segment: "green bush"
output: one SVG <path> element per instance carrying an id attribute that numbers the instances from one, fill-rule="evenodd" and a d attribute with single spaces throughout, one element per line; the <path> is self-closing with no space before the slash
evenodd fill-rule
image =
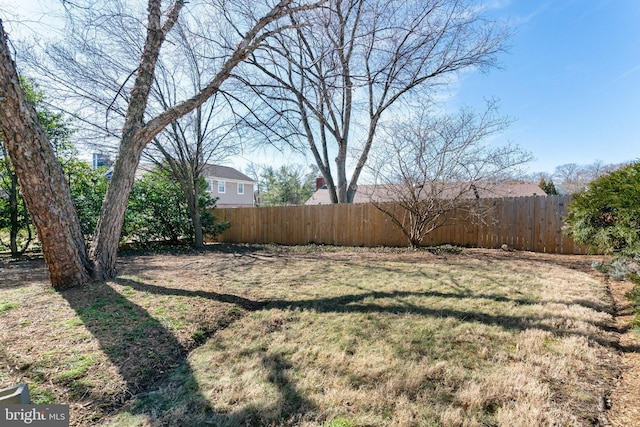
<path id="1" fill-rule="evenodd" d="M 576 195 L 569 207 L 569 214 L 565 221 L 566 227 L 564 231 L 578 243 L 588 245 L 604 253 L 620 257 L 636 259 L 640 253 L 640 163 L 633 163 L 628 166 L 603 176 L 590 183 L 586 190 Z"/>
<path id="2" fill-rule="evenodd" d="M 86 239 L 92 239 L 100 213 L 102 202 L 106 193 L 108 182 L 106 175 L 106 167 L 94 169 L 86 162 L 76 159 L 71 159 L 65 163 L 63 167 L 69 183 L 71 192 L 72 199 L 77 211 L 83 234 Z"/>
<path id="3" fill-rule="evenodd" d="M 194 232 L 185 194 L 178 183 L 167 171 L 160 169 L 155 169 L 136 181 L 131 192 L 122 233 L 122 240 L 132 240 L 139 243 L 145 243 L 163 241 L 175 244 L 185 241 L 192 242 L 194 238 Z M 228 223 L 218 223 L 212 211 L 215 207 L 216 199 L 211 198 L 207 190 L 206 182 L 202 179 L 199 197 L 200 215 L 204 234 L 208 236 L 215 236 L 228 228 Z"/>
<path id="4" fill-rule="evenodd" d="M 603 176 L 589 184 L 585 191 L 576 195 L 569 207 L 569 215 L 565 220 L 567 233 L 578 243 L 589 245 L 604 253 L 612 255 L 613 259 L 610 263 L 597 265 L 596 268 L 615 280 L 629 279 L 635 284 L 634 289 L 626 296 L 634 303 L 635 317 L 632 323 L 633 330 L 640 331 L 640 280 L 638 275 L 640 256 L 640 163 L 633 163 L 628 166 Z"/>

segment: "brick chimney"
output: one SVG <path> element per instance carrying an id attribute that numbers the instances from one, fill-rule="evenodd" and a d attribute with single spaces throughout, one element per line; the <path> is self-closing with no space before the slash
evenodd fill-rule
<path id="1" fill-rule="evenodd" d="M 316 178 L 316 191 L 320 189 L 327 188 L 326 185 L 324 178 L 320 176 Z"/>

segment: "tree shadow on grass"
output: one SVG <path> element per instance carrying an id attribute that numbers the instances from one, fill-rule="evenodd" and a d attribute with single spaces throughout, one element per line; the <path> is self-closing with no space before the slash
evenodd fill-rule
<path id="1" fill-rule="evenodd" d="M 143 308 L 124 297 L 107 284 L 98 283 L 79 288 L 74 288 L 60 292 L 82 321 L 84 325 L 98 342 L 101 349 L 115 368 L 121 379 L 121 390 L 114 394 L 103 394 L 102 390 L 89 387 L 79 391 L 106 413 L 121 406 L 129 399 L 155 382 L 160 377 L 180 364 L 186 356 L 186 350 L 173 334 Z M 108 378 L 110 384 L 119 380 L 115 378 Z"/>
<path id="2" fill-rule="evenodd" d="M 100 373 L 109 382 L 103 387 L 96 387 L 89 382 L 76 381 L 68 385 L 74 398 L 93 408 L 99 414 L 76 413 L 75 425 L 87 425 L 97 418 L 120 411 L 144 418 L 154 426 L 170 426 L 217 425 L 221 426 L 295 424 L 292 420 L 303 418 L 305 412 L 313 410 L 313 406 L 298 393 L 287 374 L 290 364 L 283 355 L 263 354 L 263 365 L 269 371 L 268 380 L 276 386 L 280 397 L 270 408 L 248 407 L 231 414 L 217 414 L 212 411 L 187 360 L 189 352 L 221 328 L 240 318 L 236 311 L 227 311 L 235 314 L 226 319 L 221 319 L 217 326 L 204 332 L 205 336 L 190 345 L 180 341 L 175 334 L 145 309 L 121 294 L 108 284 L 99 283 L 59 292 L 77 313 L 84 325 L 99 343 L 101 349 L 118 372 L 105 371 Z M 261 309 L 263 304 L 232 295 L 215 293 L 191 292 L 164 288 L 124 279 L 115 279 L 116 283 L 156 294 L 193 298 L 193 305 L 202 297 L 247 311 Z M 119 388 L 115 393 L 112 386 L 119 381 Z"/>
<path id="3" fill-rule="evenodd" d="M 232 294 L 221 293 L 210 291 L 202 291 L 198 290 L 194 291 L 176 288 L 154 285 L 135 280 L 118 278 L 113 281 L 124 286 L 129 286 L 137 291 L 146 292 L 151 294 L 173 296 L 181 296 L 193 298 L 199 297 L 223 303 L 232 304 L 248 311 L 254 311 L 263 308 L 264 303 Z"/>
<path id="4" fill-rule="evenodd" d="M 413 314 L 437 318 L 453 318 L 463 322 L 476 322 L 509 330 L 522 331 L 529 329 L 539 329 L 550 332 L 559 336 L 568 336 L 572 335 L 585 337 L 604 346 L 612 346 L 614 341 L 604 336 L 551 326 L 548 321 L 553 320 L 549 315 L 539 316 L 516 316 L 475 311 L 469 311 L 447 308 L 429 307 L 400 300 L 410 296 L 422 297 L 427 296 L 434 296 L 440 298 L 479 299 L 486 298 L 501 302 L 507 302 L 517 304 L 531 304 L 518 299 L 512 301 L 508 298 L 482 295 L 468 295 L 425 292 L 412 292 L 399 291 L 395 292 L 372 292 L 355 295 L 348 295 L 330 298 L 293 301 L 275 300 L 265 301 L 265 308 L 313 310 L 320 312 Z M 383 305 L 366 301 L 370 299 L 395 299 L 396 303 Z M 606 329 L 606 325 L 595 324 L 599 329 Z M 560 324 L 564 324 L 565 318 L 559 318 Z"/>
<path id="5" fill-rule="evenodd" d="M 16 260 L 9 258 L 0 259 L 0 285 L 0 289 L 19 288 L 30 284 L 34 282 L 47 282 L 49 278 L 43 257 L 35 257 L 27 258 L 27 257 Z"/>
<path id="6" fill-rule="evenodd" d="M 275 352 L 269 352 L 262 355 L 261 360 L 262 366 L 267 372 L 267 381 L 276 387 L 278 391 L 278 398 L 264 406 L 253 404 L 247 405 L 237 411 L 227 414 L 211 414 L 206 420 L 207 425 L 226 426 L 295 426 L 306 420 L 314 418 L 317 410 L 316 406 L 301 394 L 290 377 L 289 370 L 294 368 L 291 362 L 287 359 L 286 355 Z"/>
<path id="7" fill-rule="evenodd" d="M 126 282 L 136 290 L 167 295 L 195 296 L 235 304 L 249 311 L 264 309 L 297 310 L 310 310 L 321 312 L 347 313 L 351 312 L 364 313 L 414 314 L 438 318 L 450 317 L 465 322 L 477 322 L 510 330 L 522 331 L 535 328 L 551 332 L 558 335 L 574 335 L 586 337 L 604 346 L 610 346 L 614 343 L 606 337 L 549 325 L 550 315 L 515 316 L 475 311 L 413 304 L 406 299 L 412 297 L 429 297 L 447 299 L 485 299 L 496 302 L 517 305 L 531 305 L 540 303 L 540 301 L 523 298 L 513 298 L 497 295 L 468 292 L 412 291 L 369 291 L 332 297 L 296 300 L 268 299 L 257 301 L 233 295 L 206 291 L 192 291 L 147 284 L 134 281 Z M 601 330 L 606 331 L 610 330 L 610 325 L 594 324 Z M 376 303 L 376 301 L 387 300 L 384 304 Z M 558 325 L 565 324 L 562 318 Z"/>
<path id="8" fill-rule="evenodd" d="M 76 390 L 106 413 L 122 410 L 130 414 L 150 417 L 152 425 L 215 425 L 226 426 L 249 425 L 294 425 L 312 414 L 315 408 L 297 389 L 287 373 L 292 366 L 284 354 L 274 354 L 267 351 L 261 355 L 263 366 L 268 372 L 267 380 L 277 388 L 280 397 L 266 407 L 248 405 L 232 413 L 215 413 L 211 408 L 187 360 L 188 352 L 208 338 L 215 339 L 215 332 L 239 317 L 230 318 L 207 330 L 198 343 L 187 345 L 176 337 L 175 333 L 152 315 L 143 307 L 133 302 L 108 284 L 94 284 L 84 288 L 66 290 L 61 293 L 99 343 L 102 350 L 117 369 L 124 384 L 123 389 L 114 394 L 106 394 L 89 386 Z M 517 316 L 416 304 L 413 298 L 430 297 L 444 299 L 488 299 L 499 303 L 526 305 L 538 303 L 524 298 L 512 299 L 507 297 L 466 292 L 412 291 L 396 291 L 386 292 L 366 291 L 333 297 L 296 300 L 274 299 L 258 301 L 235 295 L 209 291 L 180 289 L 150 284 L 134 280 L 118 278 L 114 282 L 118 285 L 153 295 L 181 297 L 193 307 L 208 301 L 217 303 L 246 312 L 275 309 L 282 310 L 311 310 L 323 313 L 373 313 L 412 314 L 437 318 L 452 318 L 465 322 L 477 322 L 517 331 L 535 328 L 546 330 L 559 335 L 580 335 L 610 347 L 611 342 L 599 336 L 552 326 L 540 315 Z M 194 418 L 182 418 L 174 411 L 178 409 L 198 414 L 198 423 L 194 424 Z"/>

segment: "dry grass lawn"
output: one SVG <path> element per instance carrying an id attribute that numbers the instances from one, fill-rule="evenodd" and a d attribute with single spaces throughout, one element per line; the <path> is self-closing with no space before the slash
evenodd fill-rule
<path id="1" fill-rule="evenodd" d="M 467 249 L 462 254 L 434 255 L 425 251 L 312 247 L 289 248 L 215 245 L 206 252 L 127 254 L 120 257 L 120 276 L 109 283 L 55 293 L 48 288 L 42 260 L 0 263 L 0 387 L 28 381 L 35 403 L 70 403 L 73 425 L 152 426 L 430 426 L 465 426 L 606 425 L 607 397 L 619 373 L 612 329 L 611 298 L 601 277 L 590 269 L 591 257 L 554 256 Z"/>

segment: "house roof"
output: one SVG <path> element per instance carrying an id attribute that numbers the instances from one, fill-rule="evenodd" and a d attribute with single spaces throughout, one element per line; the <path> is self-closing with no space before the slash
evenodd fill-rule
<path id="1" fill-rule="evenodd" d="M 479 198 L 483 199 L 490 198 L 523 197 L 537 195 L 547 195 L 536 183 L 512 181 L 513 182 L 481 183 L 476 183 L 474 190 L 469 183 L 453 183 L 445 185 L 434 191 L 427 190 L 423 193 L 431 198 L 436 192 L 438 198 L 451 199 L 456 197 L 468 199 Z M 398 195 L 406 191 L 406 187 L 399 185 L 359 185 L 354 198 L 354 203 L 367 203 L 373 200 L 380 202 L 391 202 L 398 199 Z M 326 204 L 331 204 L 329 189 L 322 188 L 317 190 L 305 204 L 309 205 Z"/>
<path id="2" fill-rule="evenodd" d="M 254 183 L 256 181 L 235 169 L 231 167 L 209 164 L 203 165 L 202 174 L 203 177 L 218 178 L 225 180 L 229 180 Z M 151 171 L 156 168 L 156 165 L 151 163 L 140 163 L 136 172 L 136 175 L 141 175 Z"/>
<path id="3" fill-rule="evenodd" d="M 202 175 L 206 177 L 217 178 L 230 180 L 241 181 L 255 182 L 253 179 L 235 169 L 231 167 L 216 165 L 207 164 L 203 168 Z"/>

